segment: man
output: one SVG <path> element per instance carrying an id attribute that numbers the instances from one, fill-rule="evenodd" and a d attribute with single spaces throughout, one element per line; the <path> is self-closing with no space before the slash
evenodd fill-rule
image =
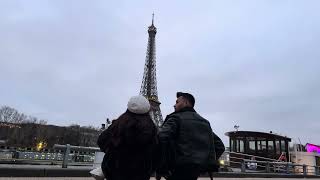
<path id="1" fill-rule="evenodd" d="M 195 101 L 194 96 L 188 93 L 178 92 L 176 103 L 174 106 L 175 112 L 174 112 L 166 117 L 165 121 L 159 131 L 159 140 L 162 147 L 162 151 L 166 159 L 165 162 L 166 163 L 165 167 L 167 171 L 167 180 L 193 180 L 197 179 L 201 172 L 205 172 L 217 170 L 216 161 L 218 157 L 220 157 L 224 150 L 224 146 L 219 137 L 213 133 L 209 122 L 198 114 L 194 109 Z M 164 173 L 162 168 L 160 168 L 159 172 Z M 214 142 L 215 138 L 218 141 Z"/>

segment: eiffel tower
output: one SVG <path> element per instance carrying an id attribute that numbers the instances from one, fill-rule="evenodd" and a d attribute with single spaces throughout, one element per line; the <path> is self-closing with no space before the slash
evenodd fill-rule
<path id="1" fill-rule="evenodd" d="M 159 127 L 163 122 L 163 120 L 160 108 L 160 102 L 158 99 L 157 85 L 156 74 L 156 64 L 155 43 L 155 36 L 157 32 L 157 28 L 154 25 L 154 14 L 152 14 L 152 22 L 151 26 L 148 27 L 148 32 L 149 36 L 148 41 L 146 56 L 144 71 L 141 88 L 140 91 L 140 95 L 142 95 L 146 97 L 149 101 L 151 106 L 150 115 L 155 124 Z"/>

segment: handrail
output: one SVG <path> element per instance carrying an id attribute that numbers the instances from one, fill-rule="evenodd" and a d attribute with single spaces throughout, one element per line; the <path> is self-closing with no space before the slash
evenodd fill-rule
<path id="1" fill-rule="evenodd" d="M 96 147 L 90 147 L 80 146 L 76 146 L 70 145 L 70 150 L 80 150 L 94 152 L 100 151 L 100 148 Z M 64 150 L 66 149 L 66 145 L 56 144 L 54 144 L 53 147 L 53 149 L 57 149 Z"/>
<path id="2" fill-rule="evenodd" d="M 301 169 L 304 176 L 308 174 L 313 174 L 317 176 L 320 176 L 320 166 L 314 166 L 310 165 L 300 164 L 289 162 L 285 162 L 275 159 L 268 158 L 259 156 L 241 153 L 236 152 L 224 151 L 230 155 L 239 155 L 243 156 L 243 158 L 241 157 L 229 156 L 229 162 L 235 164 L 241 164 L 241 172 L 246 172 L 247 164 L 245 163 L 256 163 L 255 168 L 259 167 L 259 169 L 265 169 L 265 172 L 270 173 L 268 172 L 274 171 L 274 172 L 297 173 L 297 169 L 301 174 Z M 246 157 L 249 158 L 254 157 L 261 160 L 258 160 L 246 159 Z"/>
<path id="3" fill-rule="evenodd" d="M 232 154 L 230 153 L 234 154 L 247 156 L 252 157 L 253 157 L 261 159 L 269 160 L 274 161 L 279 161 L 276 159 L 268 158 L 259 156 L 253 155 L 242 153 L 235 152 L 225 151 L 227 153 Z M 234 158 L 233 156 L 232 158 Z"/>
<path id="4" fill-rule="evenodd" d="M 63 159 L 62 168 L 67 168 L 69 159 L 70 150 L 85 150 L 95 152 L 100 151 L 100 149 L 95 147 L 89 147 L 77 146 L 73 146 L 69 144 L 63 145 L 58 144 L 54 144 L 53 148 L 56 149 L 60 149 L 64 150 L 64 155 Z"/>
<path id="5" fill-rule="evenodd" d="M 288 174 L 291 172 L 294 172 L 294 168 L 297 167 L 302 167 L 302 172 L 305 177 L 307 174 L 308 173 L 312 173 L 317 176 L 320 176 L 320 166 L 316 166 L 301 164 L 294 163 L 290 162 L 286 162 L 264 161 L 260 161 L 247 159 L 243 159 L 241 163 L 241 172 L 246 172 L 246 164 L 249 163 L 256 163 L 256 167 L 258 167 L 257 163 L 264 164 L 265 164 L 265 170 L 267 173 L 271 172 L 270 169 L 272 169 L 275 171 L 280 171 L 284 172 Z M 260 167 L 262 167 L 261 164 Z M 275 169 L 278 168 L 280 169 Z"/>

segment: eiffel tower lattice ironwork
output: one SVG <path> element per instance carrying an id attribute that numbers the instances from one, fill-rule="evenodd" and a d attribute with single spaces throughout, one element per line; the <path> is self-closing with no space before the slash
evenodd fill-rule
<path id="1" fill-rule="evenodd" d="M 155 40 L 155 36 L 157 32 L 157 28 L 154 25 L 154 14 L 153 14 L 151 27 L 150 25 L 148 28 L 148 35 L 149 33 L 148 41 L 146 57 L 144 71 L 142 83 L 140 91 L 140 95 L 142 95 L 146 97 L 149 101 L 151 106 L 150 115 L 155 124 L 159 127 L 163 122 L 163 120 L 160 108 L 160 102 L 158 99 L 157 85 L 156 72 L 156 57 Z"/>

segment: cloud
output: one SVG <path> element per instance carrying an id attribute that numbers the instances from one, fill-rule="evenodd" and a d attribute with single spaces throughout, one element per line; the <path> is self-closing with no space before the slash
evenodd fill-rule
<path id="1" fill-rule="evenodd" d="M 126 108 L 128 97 L 139 93 L 143 73 L 148 34 L 147 29 L 151 22 L 151 13 L 155 10 L 155 24 L 159 30 L 156 37 L 158 91 L 163 116 L 173 111 L 176 91 L 188 91 L 196 96 L 196 110 L 210 121 L 214 130 L 227 142 L 227 137 L 222 134 L 228 131 L 232 131 L 235 124 L 240 125 L 240 130 L 273 131 L 302 141 L 320 144 L 318 137 L 320 125 L 318 118 L 320 95 L 319 70 L 319 22 L 318 1 L 298 2 L 261 1 L 257 2 L 247 1 L 236 2 L 232 1 L 209 1 L 201 3 L 180 1 L 174 2 L 168 1 L 154 2 L 144 1 L 134 2 L 116 1 L 112 2 L 100 1 L 91 2 L 85 1 L 38 1 L 34 0 L 26 2 L 9 0 L 0 2 L 0 74 L 1 90 L 0 97 L 2 105 L 9 105 L 25 113 L 48 120 L 49 124 L 68 125 L 73 123 L 98 126 L 108 118 L 117 118 Z"/>

